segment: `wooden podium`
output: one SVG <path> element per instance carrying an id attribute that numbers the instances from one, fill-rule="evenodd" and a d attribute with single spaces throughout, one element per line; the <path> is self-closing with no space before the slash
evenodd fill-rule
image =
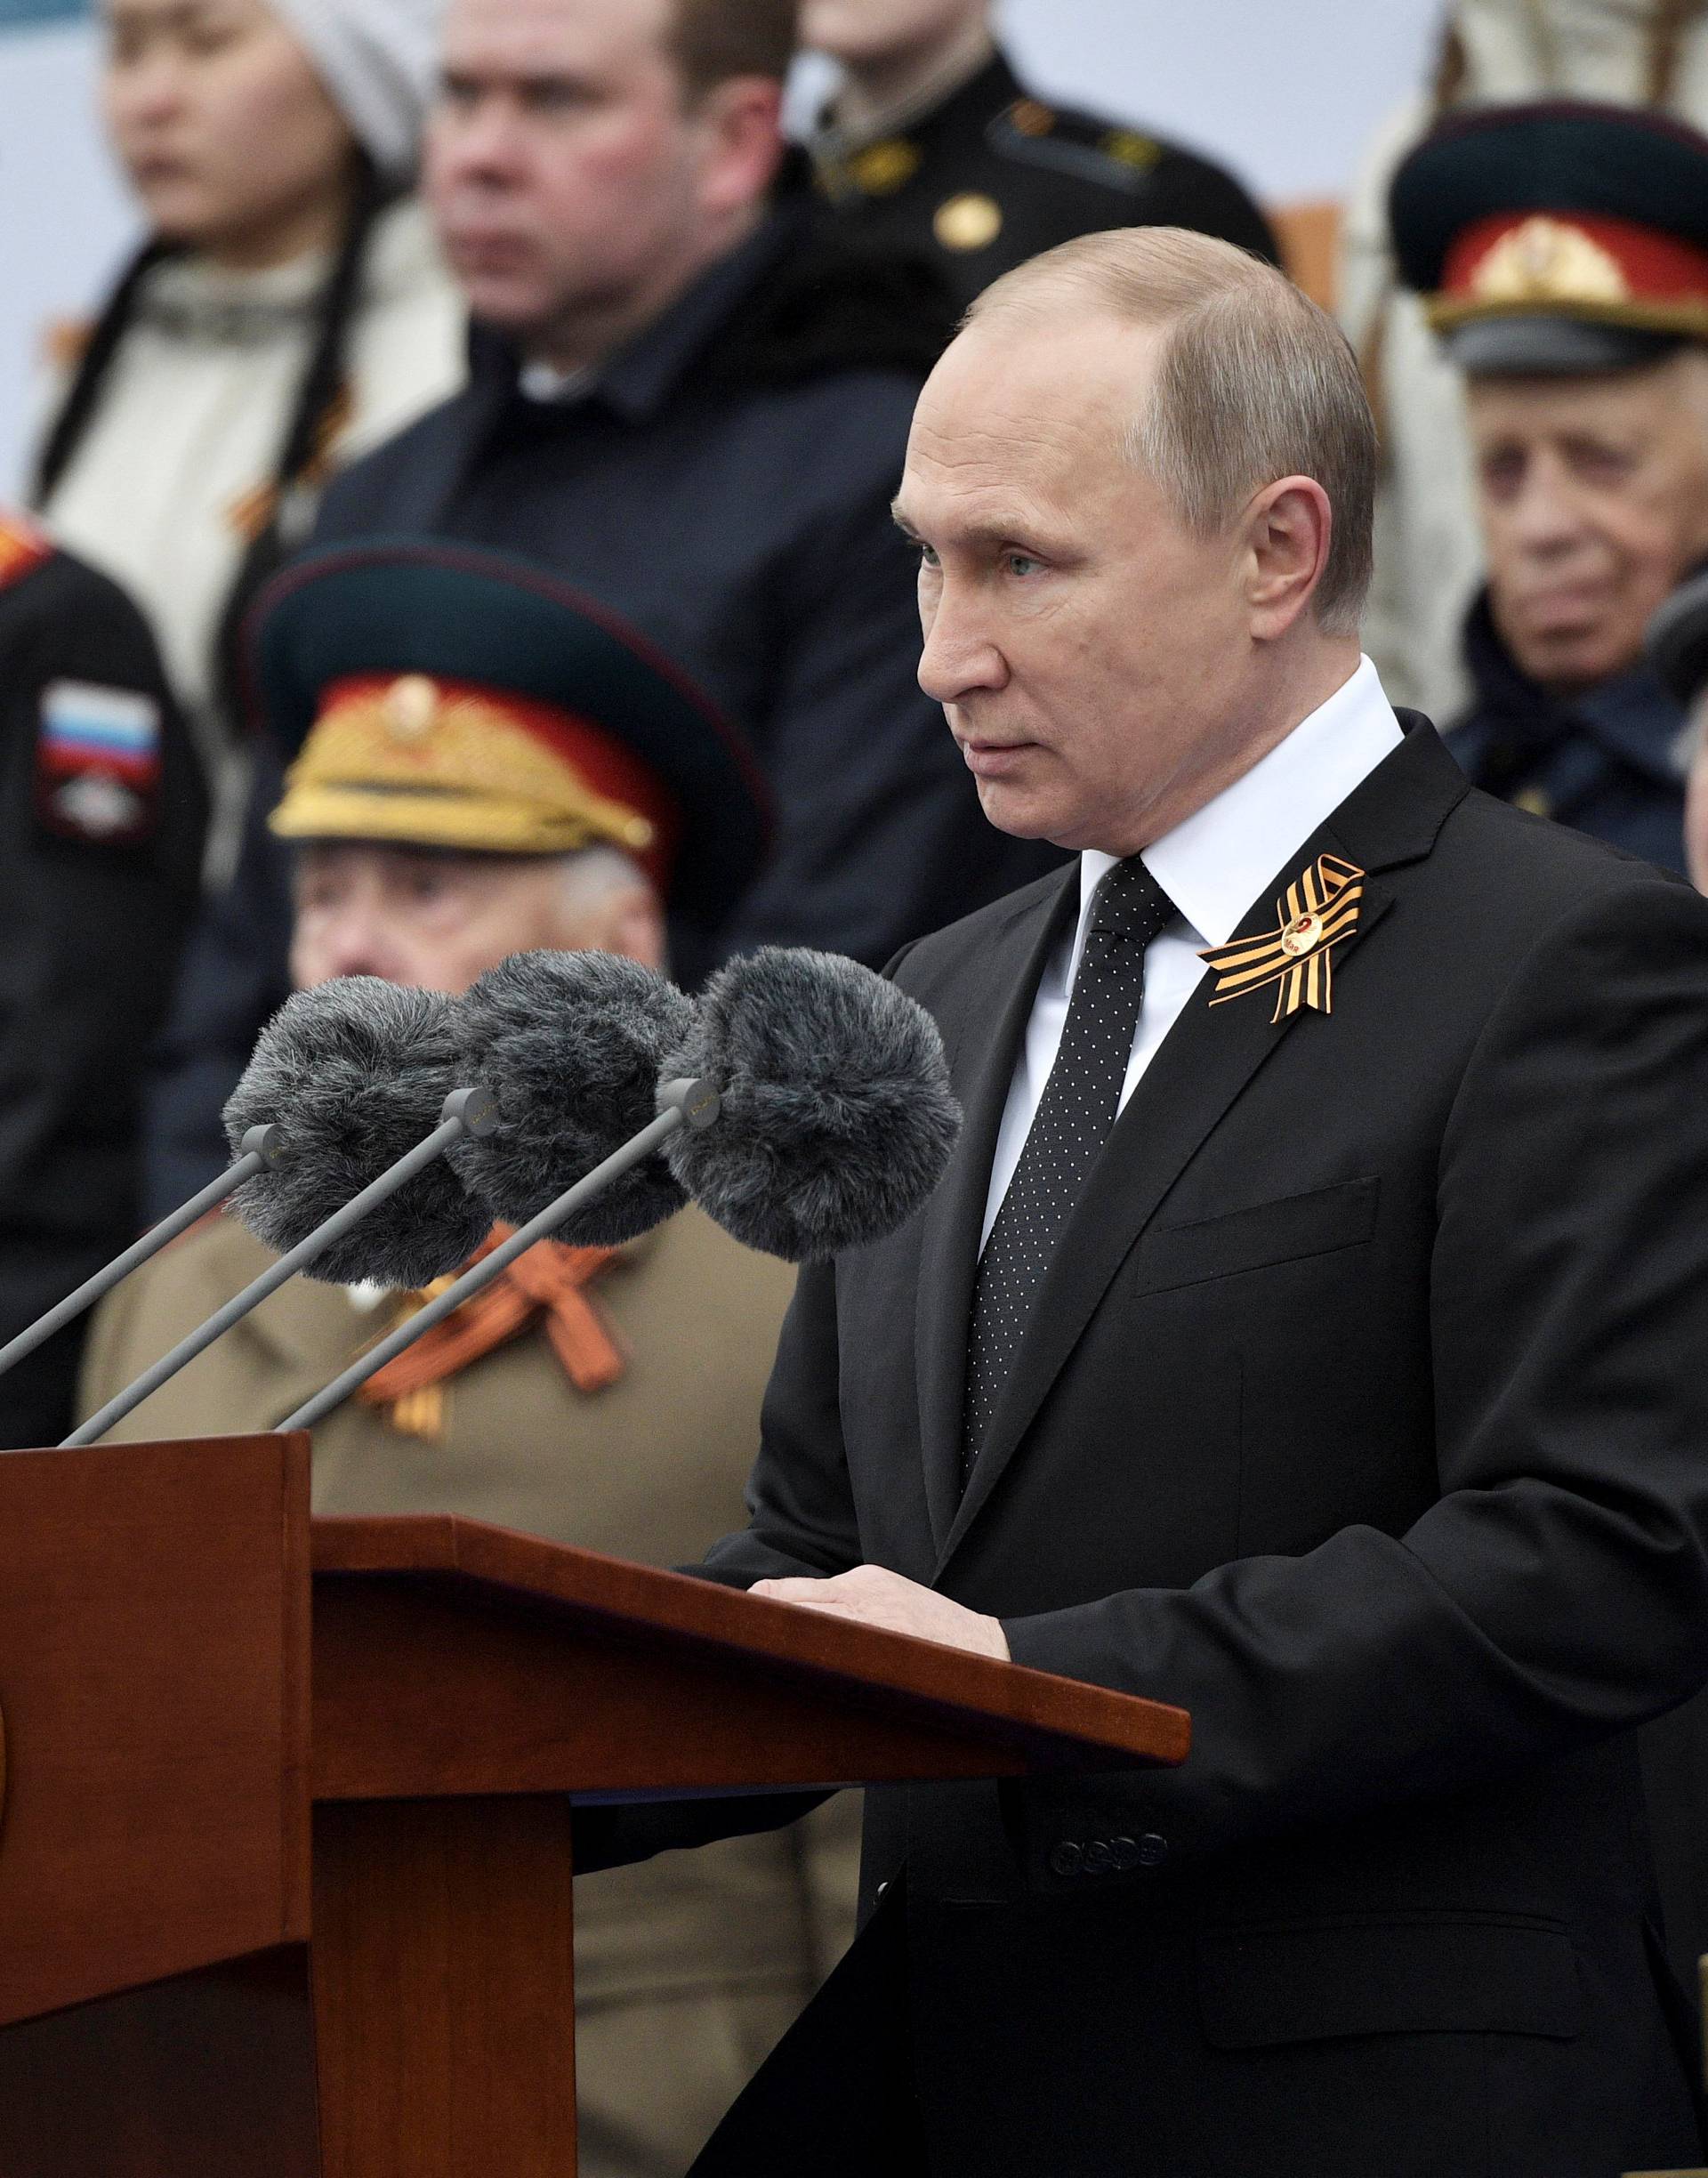
<path id="1" fill-rule="evenodd" d="M 0 1456 L 0 2178 L 569 2178 L 575 2168 L 571 1803 L 1176 1763 L 1190 1730 L 1182 1712 L 456 1518 L 310 1521 L 307 1439 L 270 1436 Z"/>

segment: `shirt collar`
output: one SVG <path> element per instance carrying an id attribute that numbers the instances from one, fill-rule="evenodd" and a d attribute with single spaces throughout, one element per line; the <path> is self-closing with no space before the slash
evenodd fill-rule
<path id="1" fill-rule="evenodd" d="M 1227 944 L 1264 887 L 1404 737 L 1370 658 L 1362 657 L 1353 675 L 1252 769 L 1141 854 L 1142 861 L 1186 921 L 1210 948 Z M 1089 849 L 1081 855 L 1081 932 L 1096 885 L 1118 858 Z"/>
<path id="2" fill-rule="evenodd" d="M 737 246 L 703 272 L 657 320 L 615 353 L 598 369 L 592 389 L 608 406 L 632 422 L 643 421 L 657 410 L 689 372 L 689 367 L 734 315 L 740 302 L 770 269 L 797 231 L 798 220 L 788 212 L 773 212 Z"/>

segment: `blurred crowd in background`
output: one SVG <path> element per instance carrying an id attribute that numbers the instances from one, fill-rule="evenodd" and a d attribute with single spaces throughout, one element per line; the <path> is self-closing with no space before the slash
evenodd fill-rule
<path id="1" fill-rule="evenodd" d="M 1193 227 L 1281 262 L 1345 326 L 1378 414 L 1385 459 L 1366 644 L 1393 701 L 1424 709 L 1490 791 L 1708 883 L 1708 785 L 1693 785 L 1695 701 L 1708 672 L 1708 99 L 1705 0 L 1458 0 L 1413 100 L 1386 120 L 1343 204 L 1301 212 L 1254 200 L 1235 141 L 1177 145 L 1151 133 L 1140 84 L 1109 83 L 1107 113 L 1061 107 L 1016 74 L 989 0 L 105 0 L 100 110 L 146 238 L 83 324 L 47 329 L 26 504 L 1 513 L 0 1339 L 22 1327 L 226 1161 L 221 1110 L 262 1024 L 292 988 L 352 974 L 452 990 L 529 947 L 602 947 L 697 982 L 737 951 L 809 944 L 882 965 L 901 947 L 1063 859 L 988 827 L 940 711 L 917 686 L 916 556 L 890 518 L 914 396 L 968 302 L 1001 271 L 1076 234 L 1138 222 Z M 690 1214 L 625 1250 L 540 1248 L 325 1428 L 315 1448 L 319 1510 L 455 1510 L 670 1564 L 734 1526 L 787 1280 Z M 834 1807 L 811 1827 L 606 1878 L 583 1925 L 580 2015 L 585 2167 L 595 2175 L 677 2171 L 847 1938 L 853 1827 Z M 0 1443 L 50 1443 L 255 1273 L 259 1244 L 216 1219 L 0 1383 Z M 134 1417 L 141 1436 L 269 1427 L 422 1298 L 294 1286 Z M 783 131 L 784 82 L 804 51 L 836 67 L 800 141 Z M 1692 1854 L 1672 1870 L 1681 1958 L 1708 1916 Z"/>

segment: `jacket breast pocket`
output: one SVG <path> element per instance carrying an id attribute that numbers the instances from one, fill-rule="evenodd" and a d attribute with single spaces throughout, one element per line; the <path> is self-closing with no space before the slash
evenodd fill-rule
<path id="1" fill-rule="evenodd" d="M 1133 1261 L 1138 1291 L 1163 1291 L 1348 1248 L 1368 1241 L 1374 1234 L 1381 1181 L 1368 1176 L 1189 1222 L 1153 1227 L 1141 1238 Z"/>
<path id="2" fill-rule="evenodd" d="M 1583 2000 L 1575 1948 L 1563 1925 L 1519 1916 L 1442 1914 L 1246 1926 L 1200 1932 L 1197 1948 L 1197 1995 L 1204 2031 L 1213 2046 L 1236 2051 L 1368 2035 L 1489 2031 L 1569 2040 L 1583 2031 Z"/>

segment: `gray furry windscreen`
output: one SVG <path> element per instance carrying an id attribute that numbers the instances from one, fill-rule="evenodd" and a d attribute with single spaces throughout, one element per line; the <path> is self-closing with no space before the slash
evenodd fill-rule
<path id="1" fill-rule="evenodd" d="M 693 1003 L 665 978 L 635 961 L 598 951 L 541 951 L 515 955 L 479 979 L 460 1004 L 459 1018 L 467 1078 L 491 1086 L 498 1101 L 499 1125 L 487 1139 L 458 1143 L 450 1155 L 459 1174 L 496 1217 L 520 1226 L 528 1222 L 654 1119 L 662 1056 L 689 1032 Z M 558 1229 L 556 1238 L 576 1246 L 616 1246 L 649 1230 L 681 1209 L 685 1197 L 661 1154 L 646 1159 Z"/>
<path id="2" fill-rule="evenodd" d="M 939 1031 L 926 1011 L 896 987 L 851 959 L 799 948 L 767 948 L 719 971 L 699 1001 L 693 1030 L 665 1059 L 665 1073 L 711 1078 L 722 1096 L 722 1116 L 710 1129 L 673 1137 L 666 1152 L 677 1177 L 716 1221 L 744 1244 L 793 1262 L 821 1258 L 881 1238 L 921 1208 L 943 1175 L 961 1124 Z"/>
<path id="3" fill-rule="evenodd" d="M 251 1125 L 277 1121 L 286 1137 L 288 1158 L 243 1184 L 231 1199 L 232 1211 L 266 1246 L 286 1252 L 431 1132 L 456 1078 L 461 1053 L 453 999 L 369 977 L 343 978 L 291 996 L 262 1032 L 246 1073 L 225 1107 L 222 1121 L 234 1150 Z M 441 1159 L 436 1160 L 319 1257 L 305 1274 L 333 1284 L 370 1279 L 395 1287 L 418 1287 L 463 1264 L 489 1230 L 491 1217 Z"/>

